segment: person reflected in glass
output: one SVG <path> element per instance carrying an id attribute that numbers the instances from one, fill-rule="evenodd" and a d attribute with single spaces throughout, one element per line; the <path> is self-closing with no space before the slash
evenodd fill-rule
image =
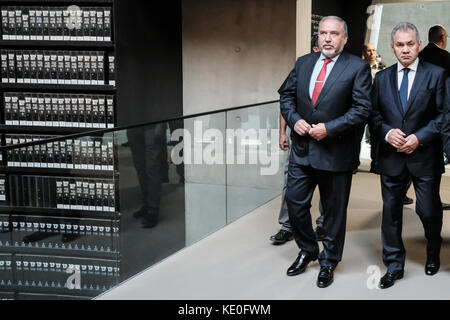
<path id="1" fill-rule="evenodd" d="M 142 205 L 140 209 L 132 214 L 134 218 L 141 218 L 142 228 L 153 228 L 158 224 L 159 220 L 162 183 L 168 182 L 167 142 L 166 133 L 167 123 L 162 123 L 153 125 L 131 129 L 127 131 L 128 140 L 132 155 L 133 161 L 138 179 L 142 197 L 141 201 Z"/>

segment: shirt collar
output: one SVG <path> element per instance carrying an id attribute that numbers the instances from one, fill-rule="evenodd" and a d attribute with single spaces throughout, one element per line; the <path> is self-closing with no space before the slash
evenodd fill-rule
<path id="1" fill-rule="evenodd" d="M 409 66 L 408 67 L 410 70 L 416 72 L 418 67 L 419 62 L 419 58 L 415 58 L 417 59 Z M 402 72 L 404 68 L 404 66 L 399 62 L 397 62 L 397 70 L 398 72 Z"/>
<path id="2" fill-rule="evenodd" d="M 318 60 L 322 61 L 326 59 L 327 57 L 322 53 L 321 52 L 320 59 Z M 340 56 L 342 54 L 340 54 L 335 57 L 331 59 L 333 62 L 336 62 Z"/>
<path id="3" fill-rule="evenodd" d="M 434 45 L 438 48 L 441 49 L 436 43 L 435 43 L 429 42 Z"/>

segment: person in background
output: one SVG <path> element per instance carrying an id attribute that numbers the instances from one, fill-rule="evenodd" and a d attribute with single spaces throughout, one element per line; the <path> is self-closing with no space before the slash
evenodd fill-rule
<path id="1" fill-rule="evenodd" d="M 320 48 L 318 42 L 318 35 L 314 35 L 311 40 L 311 51 L 315 53 L 316 52 L 320 52 Z"/>
<path id="2" fill-rule="evenodd" d="M 447 46 L 448 33 L 444 27 L 440 25 L 436 25 L 429 28 L 428 39 L 429 43 L 419 54 L 419 59 L 433 64 L 441 67 L 445 69 L 447 73 L 447 77 L 450 76 L 450 53 L 446 50 Z M 442 202 L 443 210 L 450 210 L 450 204 Z M 446 158 L 444 154 L 444 158 L 445 164 L 449 163 L 448 153 Z"/>
<path id="3" fill-rule="evenodd" d="M 450 158 L 450 77 L 447 77 L 444 104 L 444 117 L 441 134 L 443 143 L 444 150 L 448 158 Z"/>
<path id="4" fill-rule="evenodd" d="M 369 65 L 371 69 L 372 78 L 373 80 L 376 74 L 376 73 L 382 70 L 386 67 L 384 63 L 377 57 L 377 53 L 376 49 L 374 45 L 370 43 L 368 43 L 363 45 L 363 58 Z"/>
<path id="5" fill-rule="evenodd" d="M 441 67 L 445 69 L 447 73 L 447 76 L 450 76 L 450 53 L 446 50 L 447 44 L 448 34 L 444 27 L 440 25 L 435 25 L 429 29 L 428 39 L 429 43 L 419 54 L 419 59 L 433 64 Z"/>

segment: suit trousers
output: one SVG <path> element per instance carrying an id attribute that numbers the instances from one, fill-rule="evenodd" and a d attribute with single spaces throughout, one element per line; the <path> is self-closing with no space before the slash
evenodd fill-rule
<path id="1" fill-rule="evenodd" d="M 278 221 L 281 226 L 281 230 L 286 230 L 284 231 L 292 232 L 291 224 L 289 218 L 289 213 L 287 204 L 286 199 L 287 183 L 288 179 L 289 161 L 291 149 L 292 144 L 291 144 L 288 151 L 287 157 L 284 164 L 284 183 L 282 191 L 281 200 L 281 206 L 279 214 L 279 218 Z M 319 228 L 323 228 L 323 222 L 324 218 L 323 211 L 323 206 L 320 200 L 319 202 L 319 209 L 320 215 L 316 222 L 316 226 Z"/>
<path id="2" fill-rule="evenodd" d="M 158 216 L 159 212 L 162 184 L 163 182 L 168 180 L 168 168 L 165 124 L 160 125 L 152 125 L 142 128 L 129 129 L 127 133 L 133 160 L 142 194 L 143 206 L 147 218 L 151 216 Z"/>
<path id="3" fill-rule="evenodd" d="M 395 272 L 404 269 L 406 253 L 401 236 L 402 232 L 403 212 L 403 201 L 411 178 L 416 194 L 416 211 L 423 225 L 427 242 L 427 255 L 434 257 L 439 257 L 440 249 L 442 241 L 441 235 L 443 213 L 442 206 L 439 194 L 440 189 L 441 175 L 432 176 L 416 177 L 412 176 L 406 168 L 401 175 L 393 177 L 389 176 L 381 175 L 381 180 L 383 204 L 382 233 L 383 255 L 383 260 L 389 272 Z"/>
<path id="4" fill-rule="evenodd" d="M 334 268 L 342 259 L 345 238 L 345 234 L 347 210 L 352 180 L 352 172 L 333 172 L 317 170 L 309 166 L 304 166 L 290 162 L 289 167 L 286 197 L 290 219 L 293 230 L 294 239 L 301 250 L 309 253 L 314 259 L 318 257 L 321 267 L 330 266 Z M 313 194 L 317 186 L 319 187 L 320 197 L 323 208 L 324 223 L 323 226 L 326 236 L 323 242 L 324 249 L 319 255 L 319 248 L 315 233 L 312 224 L 312 220 L 310 211 Z"/>

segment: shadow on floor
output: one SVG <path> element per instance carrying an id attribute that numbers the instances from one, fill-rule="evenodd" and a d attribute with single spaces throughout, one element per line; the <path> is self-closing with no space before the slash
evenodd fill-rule
<path id="1" fill-rule="evenodd" d="M 406 250 L 407 260 L 409 260 L 422 265 L 425 266 L 426 260 L 426 246 L 427 242 L 425 238 L 416 237 L 404 239 L 404 243 Z M 441 271 L 450 272 L 450 239 L 443 239 L 440 256 L 441 262 Z"/>

